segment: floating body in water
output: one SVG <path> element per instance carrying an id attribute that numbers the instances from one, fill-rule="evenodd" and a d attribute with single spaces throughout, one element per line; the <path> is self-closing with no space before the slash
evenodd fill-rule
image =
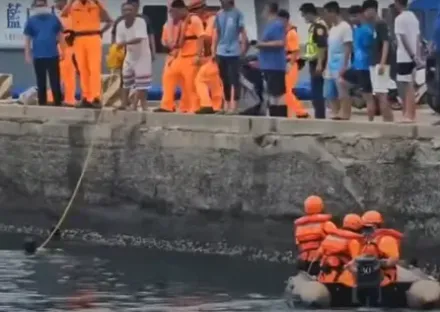
<path id="1" fill-rule="evenodd" d="M 358 279 L 363 282 L 358 282 L 357 287 L 350 287 L 337 283 L 321 283 L 317 281 L 315 277 L 309 275 L 305 272 L 301 271 L 296 275 L 289 278 L 285 291 L 286 298 L 290 304 L 298 304 L 302 306 L 317 308 L 343 308 L 365 306 L 369 306 L 393 308 L 432 309 L 440 307 L 440 283 L 417 268 L 411 266 L 407 268 L 398 265 L 397 276 L 397 282 L 391 284 L 386 286 L 380 286 L 380 270 L 375 272 L 368 269 L 358 270 Z M 362 277 L 359 276 L 361 274 L 365 275 Z"/>

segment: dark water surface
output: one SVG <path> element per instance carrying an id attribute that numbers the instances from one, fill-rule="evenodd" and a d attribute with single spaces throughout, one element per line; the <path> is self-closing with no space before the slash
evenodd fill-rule
<path id="1" fill-rule="evenodd" d="M 223 256 L 199 255 L 156 251 L 138 248 L 106 247 L 64 242 L 55 243 L 46 253 L 38 256 L 25 256 L 21 248 L 23 236 L 9 234 L 0 236 L 0 311 L 10 312 L 45 311 L 146 311 L 166 311 L 175 312 L 210 311 L 214 312 L 227 311 L 231 312 L 238 311 L 290 311 L 282 298 L 284 282 L 292 272 L 291 266 L 262 262 L 252 262 L 248 260 Z M 370 309 L 360 309 L 357 311 L 375 311 Z"/>
<path id="2" fill-rule="evenodd" d="M 79 311 L 236 311 L 289 311 L 282 299 L 283 282 L 292 271 L 290 266 L 267 263 L 257 263 L 238 258 L 219 256 L 196 255 L 168 252 L 161 252 L 137 248 L 127 248 L 81 245 L 65 242 L 57 243 L 58 250 L 52 249 L 41 255 L 33 257 L 25 256 L 21 248 L 23 236 L 9 235 L 0 235 L 0 311 L 64 311 L 73 309 Z"/>

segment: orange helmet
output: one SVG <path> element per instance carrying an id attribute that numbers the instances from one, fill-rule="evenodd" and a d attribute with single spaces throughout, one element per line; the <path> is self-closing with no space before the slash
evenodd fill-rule
<path id="1" fill-rule="evenodd" d="M 346 215 L 343 220 L 343 227 L 350 230 L 357 231 L 361 229 L 363 225 L 363 223 L 361 218 L 359 215 L 350 213 Z"/>
<path id="2" fill-rule="evenodd" d="M 362 221 L 363 225 L 382 225 L 383 223 L 383 218 L 381 214 L 378 211 L 372 210 L 365 212 L 362 217 Z"/>
<path id="3" fill-rule="evenodd" d="M 319 196 L 313 195 L 307 198 L 304 202 L 304 209 L 305 213 L 309 215 L 322 213 L 324 210 L 324 202 Z"/>
<path id="4" fill-rule="evenodd" d="M 324 223 L 323 228 L 324 232 L 327 234 L 331 233 L 332 231 L 337 230 L 337 226 L 331 221 L 328 221 Z"/>

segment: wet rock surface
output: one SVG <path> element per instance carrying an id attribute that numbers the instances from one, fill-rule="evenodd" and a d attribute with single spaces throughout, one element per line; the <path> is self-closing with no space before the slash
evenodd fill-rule
<path id="1" fill-rule="evenodd" d="M 409 246 L 422 248 L 439 246 L 440 170 L 440 141 L 436 138 L 437 128 L 424 125 L 397 125 L 237 117 L 209 116 L 189 116 L 111 112 L 106 110 L 99 126 L 95 129 L 98 111 L 32 107 L 1 107 L 0 111 L 0 198 L 3 226 L 49 228 L 58 220 L 71 195 L 80 174 L 91 138 L 96 134 L 96 145 L 81 188 L 74 205 L 63 227 L 95 231 L 104 236 L 124 235 L 142 238 L 151 237 L 165 241 L 188 241 L 194 250 L 208 245 L 220 252 L 228 246 L 241 246 L 246 252 L 255 254 L 269 252 L 273 257 L 283 259 L 291 256 L 292 219 L 301 215 L 302 201 L 310 194 L 319 194 L 324 198 L 329 211 L 339 218 L 348 212 L 360 212 L 367 209 L 380 209 L 389 223 L 405 232 Z"/>

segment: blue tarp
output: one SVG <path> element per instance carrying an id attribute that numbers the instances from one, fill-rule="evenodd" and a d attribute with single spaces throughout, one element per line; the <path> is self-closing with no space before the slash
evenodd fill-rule
<path id="1" fill-rule="evenodd" d="M 293 90 L 293 91 L 300 100 L 311 100 L 311 86 L 309 81 L 300 81 L 297 85 Z M 148 100 L 153 101 L 160 101 L 162 96 L 162 85 L 153 85 L 148 91 Z M 12 98 L 18 99 L 19 95 L 31 87 L 18 86 L 14 86 L 12 90 Z M 175 95 L 176 99 L 179 99 L 181 94 L 180 90 L 177 90 Z M 79 89 L 76 94 L 77 101 L 82 97 Z"/>

